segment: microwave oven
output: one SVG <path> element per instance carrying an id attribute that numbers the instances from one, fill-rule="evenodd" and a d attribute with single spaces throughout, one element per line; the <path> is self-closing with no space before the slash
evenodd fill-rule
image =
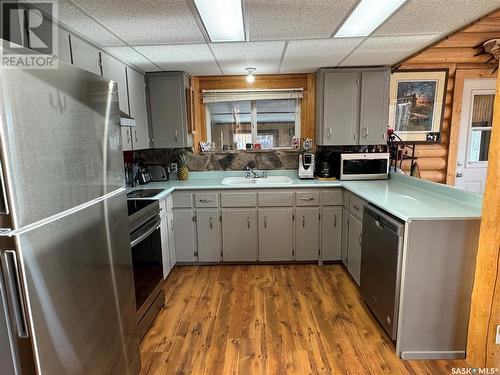
<path id="1" fill-rule="evenodd" d="M 337 153 L 334 158 L 332 169 L 335 177 L 340 180 L 365 180 L 388 179 L 388 175 L 390 162 L 389 153 Z"/>

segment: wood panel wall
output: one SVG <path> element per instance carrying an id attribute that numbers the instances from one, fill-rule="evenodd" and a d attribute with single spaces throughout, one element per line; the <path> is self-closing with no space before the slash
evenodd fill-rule
<path id="1" fill-rule="evenodd" d="M 463 80 L 467 78 L 497 77 L 491 74 L 497 65 L 493 62 L 487 63 L 490 55 L 474 56 L 480 50 L 475 47 L 487 40 L 500 37 L 500 11 L 497 11 L 471 24 L 400 63 L 395 65 L 393 69 L 426 69 L 449 68 L 448 86 L 446 92 L 442 139 L 440 144 L 418 145 L 416 154 L 419 158 L 418 163 L 421 170 L 421 178 L 443 183 L 454 184 L 455 180 L 457 147 L 463 89 Z M 403 169 L 409 170 L 410 163 L 403 163 Z"/>
<path id="2" fill-rule="evenodd" d="M 478 251 L 476 261 L 476 269 L 473 288 L 469 324 L 467 348 L 467 362 L 474 367 L 500 368 L 500 345 L 495 343 L 496 333 L 496 328 L 500 323 L 500 259 L 499 255 L 500 249 L 500 80 L 497 80 L 497 86 L 494 106 L 493 125 L 488 158 L 488 170 L 485 193 L 483 200 L 483 209 Z"/>
<path id="3" fill-rule="evenodd" d="M 205 76 L 195 77 L 196 86 L 192 84 L 196 91 L 196 108 L 195 123 L 196 132 L 194 135 L 195 151 L 199 151 L 199 141 L 206 141 L 206 128 L 205 109 L 202 100 L 202 90 L 231 89 L 274 89 L 303 88 L 304 92 L 301 107 L 301 137 L 314 139 L 315 123 L 315 74 L 284 74 L 282 75 L 256 75 L 253 83 L 246 82 L 245 76 Z"/>

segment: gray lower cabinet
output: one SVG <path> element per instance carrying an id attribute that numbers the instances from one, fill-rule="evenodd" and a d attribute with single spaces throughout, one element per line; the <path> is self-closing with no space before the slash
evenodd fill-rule
<path id="1" fill-rule="evenodd" d="M 347 268 L 349 272 L 358 285 L 360 284 L 361 256 L 362 227 L 362 223 L 354 216 L 351 214 L 349 215 L 348 234 L 348 257 Z"/>
<path id="2" fill-rule="evenodd" d="M 258 261 L 257 246 L 257 228 L 256 224 L 257 212 L 255 209 L 226 209 L 222 211 L 222 239 L 223 261 Z"/>
<path id="3" fill-rule="evenodd" d="M 321 252 L 323 261 L 340 261 L 342 256 L 341 251 L 342 239 L 342 207 L 324 207 L 322 211 L 321 232 Z"/>
<path id="4" fill-rule="evenodd" d="M 194 209 L 173 209 L 173 215 L 175 230 L 175 244 L 176 262 L 194 262 L 197 260 L 196 253 L 196 227 L 194 219 Z"/>
<path id="5" fill-rule="evenodd" d="M 163 275 L 164 279 L 166 279 L 172 267 L 170 256 L 170 244 L 169 237 L 170 233 L 168 223 L 168 219 L 166 216 L 161 218 L 160 230 L 161 236 L 162 259 L 163 269 Z"/>
<path id="6" fill-rule="evenodd" d="M 259 261 L 291 261 L 293 258 L 293 208 L 267 208 L 265 209 L 259 209 Z"/>
<path id="7" fill-rule="evenodd" d="M 166 215 L 169 234 L 168 232 L 168 237 L 169 245 L 168 243 L 170 254 L 170 258 L 171 268 L 173 268 L 176 262 L 175 236 L 173 211 L 171 210 L 167 212 L 167 217 Z"/>
<path id="8" fill-rule="evenodd" d="M 220 239 L 221 235 L 219 216 L 219 211 L 216 209 L 198 209 L 196 212 L 196 227 L 198 250 L 198 261 L 203 262 L 219 262 L 221 259 Z"/>
<path id="9" fill-rule="evenodd" d="M 301 261 L 319 260 L 319 238 L 320 208 L 298 208 L 296 211 L 296 260 Z"/>
<path id="10" fill-rule="evenodd" d="M 342 212 L 342 224 L 341 245 L 341 259 L 343 264 L 347 267 L 348 263 L 348 239 L 349 217 L 349 212 L 345 209 L 343 207 Z"/>

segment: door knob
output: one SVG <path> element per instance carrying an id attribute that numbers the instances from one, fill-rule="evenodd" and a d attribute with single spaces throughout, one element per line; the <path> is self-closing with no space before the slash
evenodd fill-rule
<path id="1" fill-rule="evenodd" d="M 457 178 L 459 178 L 463 177 L 463 174 L 461 172 L 457 172 L 456 175 Z"/>

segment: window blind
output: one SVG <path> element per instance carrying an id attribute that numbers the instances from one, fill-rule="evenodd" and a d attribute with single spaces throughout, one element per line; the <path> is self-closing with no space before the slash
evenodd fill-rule
<path id="1" fill-rule="evenodd" d="M 303 88 L 295 88 L 291 89 L 276 89 L 254 90 L 202 90 L 203 99 L 203 103 L 212 103 L 222 102 L 243 101 L 260 100 L 281 99 L 298 99 L 303 98 Z"/>

